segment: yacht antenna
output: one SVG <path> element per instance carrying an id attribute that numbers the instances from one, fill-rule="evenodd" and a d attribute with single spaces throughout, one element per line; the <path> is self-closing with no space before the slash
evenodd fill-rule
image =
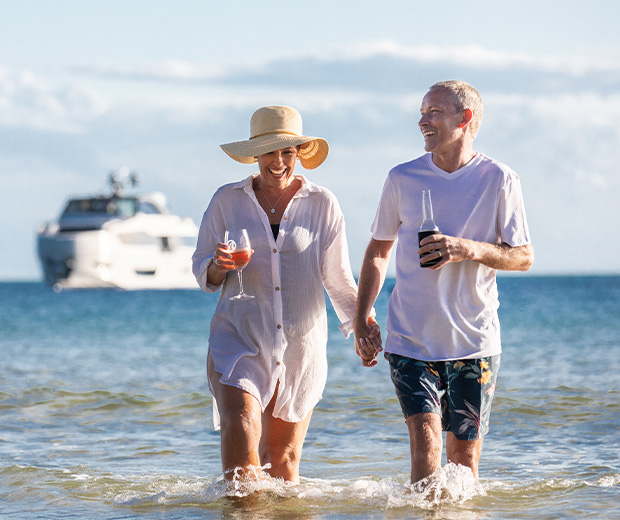
<path id="1" fill-rule="evenodd" d="M 130 172 L 128 167 L 123 166 L 117 170 L 110 173 L 109 179 L 109 183 L 115 196 L 119 197 L 123 195 L 125 189 L 136 186 L 139 181 L 139 176 L 136 170 Z"/>

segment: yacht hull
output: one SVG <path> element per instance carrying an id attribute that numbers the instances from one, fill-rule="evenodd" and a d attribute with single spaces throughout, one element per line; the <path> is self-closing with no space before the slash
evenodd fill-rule
<path id="1" fill-rule="evenodd" d="M 197 229 L 193 221 L 172 215 L 138 215 L 128 219 L 108 222 L 101 229 L 69 232 L 61 231 L 57 225 L 52 224 L 39 231 L 37 238 L 37 250 L 45 282 L 56 290 L 67 288 L 117 288 L 126 290 L 198 288 L 191 270 L 191 257 L 194 252 Z"/>

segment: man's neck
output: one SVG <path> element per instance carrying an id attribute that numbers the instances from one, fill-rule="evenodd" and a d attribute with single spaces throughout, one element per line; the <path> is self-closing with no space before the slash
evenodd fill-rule
<path id="1" fill-rule="evenodd" d="M 471 146 L 469 146 L 447 153 L 441 153 L 433 152 L 432 157 L 433 163 L 439 168 L 448 173 L 453 173 L 469 163 L 476 154 Z"/>

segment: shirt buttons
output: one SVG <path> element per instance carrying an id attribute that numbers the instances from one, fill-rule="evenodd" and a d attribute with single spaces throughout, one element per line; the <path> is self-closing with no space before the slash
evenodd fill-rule
<path id="1" fill-rule="evenodd" d="M 277 327 L 277 329 L 281 329 L 282 327 L 282 325 L 278 324 Z"/>
<path id="2" fill-rule="evenodd" d="M 277 249 L 274 248 L 273 251 L 273 253 L 277 253 Z"/>
<path id="3" fill-rule="evenodd" d="M 281 364 L 281 362 L 279 361 L 275 363 L 277 364 L 275 365 L 280 366 Z"/>
<path id="4" fill-rule="evenodd" d="M 280 287 L 275 287 L 275 290 L 278 291 L 280 290 Z"/>

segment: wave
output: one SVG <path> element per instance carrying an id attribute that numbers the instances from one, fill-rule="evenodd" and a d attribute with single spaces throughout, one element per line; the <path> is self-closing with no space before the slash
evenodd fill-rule
<path id="1" fill-rule="evenodd" d="M 526 504 L 535 508 L 542 505 L 558 507 L 564 502 L 571 503 L 571 495 L 585 488 L 596 488 L 600 491 L 613 493 L 620 483 L 620 473 L 609 472 L 589 479 L 550 478 L 511 482 L 505 481 L 477 481 L 469 469 L 449 463 L 422 485 L 412 485 L 406 479 L 367 476 L 353 480 L 316 478 L 302 478 L 298 485 L 267 476 L 258 480 L 226 482 L 222 474 L 212 478 L 166 474 L 117 475 L 105 472 L 98 472 L 82 466 L 64 469 L 52 469 L 15 465 L 0 470 L 0 502 L 40 499 L 53 502 L 63 495 L 65 500 L 97 502 L 119 508 L 139 509 L 166 508 L 201 508 L 221 511 L 234 510 L 260 511 L 267 518 L 283 517 L 289 515 L 303 516 L 303 512 L 318 514 L 360 515 L 379 514 L 391 509 L 398 516 L 399 510 L 420 512 L 441 509 L 443 518 L 465 519 L 470 514 L 489 512 L 489 503 L 504 510 L 518 510 Z"/>

